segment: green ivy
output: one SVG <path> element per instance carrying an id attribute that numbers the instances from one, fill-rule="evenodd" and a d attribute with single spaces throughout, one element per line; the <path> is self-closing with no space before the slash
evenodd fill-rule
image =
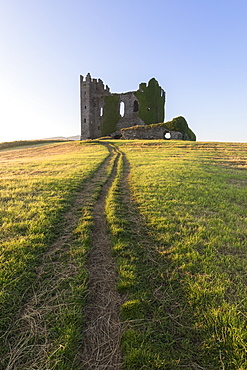
<path id="1" fill-rule="evenodd" d="M 164 109 L 165 97 L 162 89 L 159 85 L 155 78 L 153 78 L 148 82 L 148 86 L 144 83 L 140 84 L 139 88 L 135 94 L 139 102 L 139 109 L 138 113 L 139 117 L 143 120 L 145 124 L 152 124 L 162 122 L 164 121 Z"/>
<path id="2" fill-rule="evenodd" d="M 101 125 L 101 132 L 102 136 L 105 136 L 110 134 L 116 131 L 117 129 L 117 124 L 121 117 L 119 111 L 119 98 L 117 94 L 112 94 L 104 97 L 104 105 L 103 122 Z"/>
<path id="3" fill-rule="evenodd" d="M 188 126 L 187 122 L 184 117 L 180 116 L 175 118 L 171 121 L 165 122 L 165 126 L 171 131 L 180 131 L 183 135 L 183 139 L 186 140 L 196 141 L 196 136 L 193 132 Z"/>
<path id="4" fill-rule="evenodd" d="M 138 131 L 148 130 L 152 128 L 163 127 L 171 131 L 178 131 L 182 133 L 183 135 L 183 139 L 185 140 L 196 141 L 196 136 L 190 128 L 189 128 L 187 123 L 185 119 L 181 116 L 179 116 L 170 121 L 163 123 L 159 123 L 147 125 L 138 125 L 131 127 L 124 128 L 120 131 L 125 131 L 129 130 Z"/>

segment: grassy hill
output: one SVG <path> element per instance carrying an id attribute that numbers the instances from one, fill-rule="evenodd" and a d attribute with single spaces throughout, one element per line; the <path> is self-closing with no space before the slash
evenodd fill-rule
<path id="1" fill-rule="evenodd" d="M 246 347 L 247 329 L 246 246 L 247 144 L 186 142 L 182 141 L 99 141 L 52 143 L 0 152 L 1 185 L 0 190 L 1 211 L 0 252 L 2 267 L 0 274 L 0 362 L 3 369 L 79 369 L 83 368 L 148 369 L 247 369 Z M 108 256 L 104 262 L 98 257 L 103 254 Z M 111 281 L 106 282 L 111 270 L 113 274 Z"/>

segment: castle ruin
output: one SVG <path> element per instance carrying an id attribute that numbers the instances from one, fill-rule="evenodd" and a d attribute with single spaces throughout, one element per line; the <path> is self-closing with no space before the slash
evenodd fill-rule
<path id="1" fill-rule="evenodd" d="M 147 83 L 141 83 L 138 90 L 119 94 L 115 93 L 111 93 L 109 87 L 104 85 L 101 79 L 95 79 L 88 73 L 86 77 L 80 76 L 80 92 L 81 114 L 81 140 L 92 139 L 110 135 L 115 138 L 121 137 L 121 129 L 132 127 L 138 125 L 143 125 L 164 122 L 165 114 L 165 91 L 159 85 L 157 81 L 153 78 Z"/>
<path id="2" fill-rule="evenodd" d="M 80 92 L 81 114 L 81 140 L 94 139 L 106 136 L 111 136 L 112 138 L 133 139 L 146 139 L 189 140 L 196 141 L 196 136 L 189 127 L 184 117 L 179 116 L 168 122 L 164 122 L 166 93 L 159 85 L 155 78 L 150 79 L 149 84 L 141 83 L 138 90 L 124 93 L 111 93 L 109 87 L 104 85 L 101 79 L 92 79 L 89 72 L 86 77 L 80 76 Z"/>

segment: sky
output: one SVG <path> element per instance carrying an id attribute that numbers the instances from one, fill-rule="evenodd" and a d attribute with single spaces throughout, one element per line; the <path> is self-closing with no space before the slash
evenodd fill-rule
<path id="1" fill-rule="evenodd" d="M 148 82 L 153 76 L 167 93 L 165 122 L 181 115 L 185 118 L 199 141 L 247 142 L 247 0 L 94 0 L 0 0 L 0 142 L 18 140 L 40 139 L 57 136 L 68 136 L 80 135 L 79 75 L 85 76 L 89 71 L 93 78 L 99 78 L 110 87 L 111 92 L 118 93 L 137 90 L 141 82 Z"/>

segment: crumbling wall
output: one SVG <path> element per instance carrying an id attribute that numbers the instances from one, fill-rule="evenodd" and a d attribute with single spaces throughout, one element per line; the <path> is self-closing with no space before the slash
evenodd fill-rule
<path id="1" fill-rule="evenodd" d="M 140 84 L 137 91 L 118 94 L 110 93 L 108 86 L 104 87 L 103 82 L 99 79 L 92 79 L 89 73 L 84 80 L 83 76 L 80 76 L 81 116 L 81 139 L 96 138 L 108 135 L 120 135 L 120 129 L 138 125 L 145 125 L 158 122 L 163 122 L 164 116 L 165 92 L 154 78 L 149 81 L 148 85 L 145 83 Z M 124 107 L 124 111 L 121 113 L 121 107 Z"/>
<path id="2" fill-rule="evenodd" d="M 148 83 L 141 83 L 138 90 L 130 92 L 117 94 L 111 93 L 109 87 L 104 85 L 102 80 L 92 79 L 89 73 L 84 80 L 83 76 L 80 76 L 81 122 L 81 140 L 92 139 L 110 135 L 116 137 L 147 139 L 164 139 L 187 140 L 196 140 L 196 136 L 189 127 L 185 119 L 180 116 L 175 118 L 171 121 L 164 123 L 158 123 L 164 121 L 165 113 L 165 92 L 153 77 Z"/>
<path id="3" fill-rule="evenodd" d="M 153 125 L 138 126 L 127 128 L 121 130 L 123 140 L 124 139 L 132 140 L 135 139 L 154 139 L 177 140 L 181 140 L 183 139 L 183 135 L 181 132 L 177 131 L 172 131 L 168 130 L 165 124 L 151 124 Z"/>
<path id="4" fill-rule="evenodd" d="M 193 131 L 189 128 L 188 124 L 184 117 L 180 116 L 175 118 L 171 121 L 169 121 L 165 123 L 166 127 L 170 130 L 180 131 L 183 135 L 182 139 L 185 140 L 196 141 L 196 136 Z"/>
<path id="5" fill-rule="evenodd" d="M 103 118 L 101 126 L 101 130 L 102 136 L 114 134 L 115 135 L 120 135 L 120 129 L 128 127 L 138 125 L 145 125 L 138 115 L 139 103 L 134 93 L 135 92 L 126 92 L 128 93 L 116 94 L 112 94 L 104 98 L 104 109 Z M 121 105 L 123 106 L 121 110 Z M 122 110 L 122 115 L 120 114 Z"/>
<path id="6" fill-rule="evenodd" d="M 128 92 L 126 93 L 118 94 L 119 98 L 119 102 L 123 104 L 124 108 L 123 116 L 121 116 L 119 121 L 117 125 L 117 129 L 120 130 L 123 128 L 129 127 L 137 125 L 144 125 L 145 123 L 139 116 L 139 108 L 140 104 L 136 96 L 135 97 L 135 92 Z M 120 110 L 120 105 L 119 108 Z"/>

